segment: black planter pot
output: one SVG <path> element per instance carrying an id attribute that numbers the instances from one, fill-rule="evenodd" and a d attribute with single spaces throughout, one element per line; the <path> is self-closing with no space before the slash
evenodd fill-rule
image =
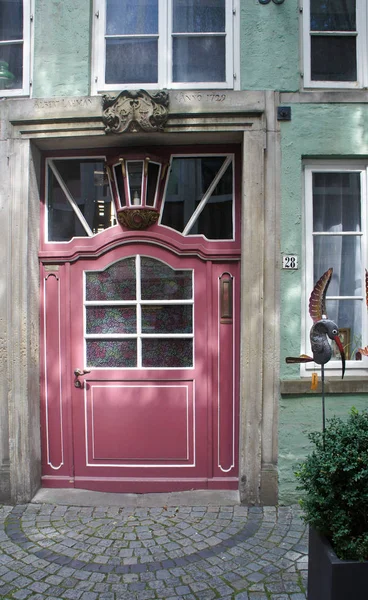
<path id="1" fill-rule="evenodd" d="M 308 595 L 308 600 L 367 600 L 368 596 L 368 561 L 364 562 L 341 560 L 337 557 L 328 541 L 310 526 L 309 531 Z"/>

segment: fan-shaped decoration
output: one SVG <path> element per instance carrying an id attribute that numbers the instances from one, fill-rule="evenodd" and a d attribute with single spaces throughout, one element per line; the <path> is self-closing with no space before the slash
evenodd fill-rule
<path id="1" fill-rule="evenodd" d="M 329 268 L 321 277 L 316 284 L 311 294 L 309 301 L 309 313 L 314 323 L 326 317 L 326 306 L 325 302 L 327 290 L 330 283 L 332 277 L 333 269 Z"/>

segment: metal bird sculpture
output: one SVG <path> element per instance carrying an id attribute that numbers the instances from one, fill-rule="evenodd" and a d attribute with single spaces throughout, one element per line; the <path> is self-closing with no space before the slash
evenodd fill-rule
<path id="1" fill-rule="evenodd" d="M 366 304 L 368 310 L 368 272 L 366 268 L 365 273 L 365 278 L 366 298 Z M 359 348 L 358 350 L 358 354 L 359 352 L 361 356 L 368 356 L 368 346 L 363 347 L 365 348 Z"/>
<path id="2" fill-rule="evenodd" d="M 310 332 L 310 340 L 313 357 L 302 355 L 298 357 L 287 357 L 285 362 L 290 363 L 314 362 L 321 365 L 322 401 L 323 448 L 324 447 L 325 425 L 325 397 L 324 374 L 324 365 L 331 359 L 332 353 L 332 349 L 327 338 L 334 340 L 338 347 L 340 352 L 342 364 L 342 378 L 344 377 L 345 369 L 345 353 L 340 339 L 338 336 L 338 327 L 334 321 L 328 319 L 326 315 L 326 293 L 332 277 L 333 270 L 331 267 L 323 274 L 314 287 L 309 300 L 309 313 L 314 323 Z"/>
<path id="3" fill-rule="evenodd" d="M 325 302 L 327 290 L 332 277 L 333 269 L 331 268 L 322 275 L 316 284 L 311 294 L 309 301 L 309 313 L 314 323 L 310 332 L 310 338 L 311 348 L 313 356 L 303 355 L 296 357 L 286 357 L 286 363 L 294 363 L 315 362 L 323 367 L 331 358 L 332 354 L 332 349 L 327 337 L 336 342 L 339 349 L 342 363 L 342 378 L 344 377 L 345 369 L 345 353 L 340 339 L 338 335 L 338 327 L 335 322 L 326 317 L 326 309 Z"/>

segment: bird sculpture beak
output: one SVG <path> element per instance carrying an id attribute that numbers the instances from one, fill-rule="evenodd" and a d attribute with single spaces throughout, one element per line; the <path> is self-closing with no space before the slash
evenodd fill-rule
<path id="1" fill-rule="evenodd" d="M 342 345 L 341 341 L 338 335 L 337 335 L 333 338 L 339 349 L 342 363 L 342 378 L 344 377 L 345 369 L 345 354 L 344 349 Z"/>

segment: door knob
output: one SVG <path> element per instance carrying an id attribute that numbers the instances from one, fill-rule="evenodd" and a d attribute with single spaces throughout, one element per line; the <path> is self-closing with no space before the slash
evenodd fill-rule
<path id="1" fill-rule="evenodd" d="M 83 387 L 83 383 L 79 380 L 79 376 L 81 376 L 91 372 L 91 371 L 87 369 L 82 369 L 84 370 L 77 368 L 74 371 L 75 378 L 74 382 L 74 386 L 77 388 L 81 388 Z"/>

